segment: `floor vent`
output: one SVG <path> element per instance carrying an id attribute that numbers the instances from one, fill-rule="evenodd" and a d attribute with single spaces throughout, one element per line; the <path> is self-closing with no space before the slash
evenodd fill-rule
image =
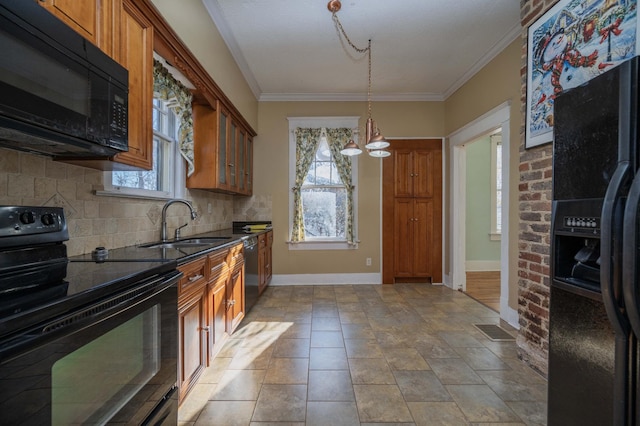
<path id="1" fill-rule="evenodd" d="M 474 326 L 480 330 L 486 337 L 493 341 L 510 341 L 515 339 L 513 336 L 499 326 L 494 324 L 474 324 Z"/>

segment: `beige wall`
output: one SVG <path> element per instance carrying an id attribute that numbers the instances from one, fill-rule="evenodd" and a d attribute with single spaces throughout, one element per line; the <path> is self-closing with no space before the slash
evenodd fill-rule
<path id="1" fill-rule="evenodd" d="M 274 239 L 273 254 L 274 274 L 355 273 L 373 273 L 381 271 L 380 253 L 381 235 L 380 230 L 381 222 L 380 207 L 381 169 L 380 160 L 364 155 L 358 156 L 358 232 L 361 246 L 356 250 L 318 251 L 293 251 L 288 249 L 289 229 L 289 150 L 288 117 L 359 116 L 361 128 L 366 120 L 366 102 L 261 102 L 259 106 L 259 134 L 254 143 L 255 177 L 254 193 L 258 196 L 271 196 L 273 209 Z M 427 137 L 442 136 L 444 129 L 444 111 L 442 102 L 374 102 L 372 115 L 386 137 Z M 366 257 L 372 258 L 372 266 L 365 266 Z"/>
<path id="2" fill-rule="evenodd" d="M 195 56 L 212 78 L 256 132 L 258 127 L 257 114 L 257 101 L 220 34 L 203 4 L 202 0 L 151 0 L 154 5 L 182 41 Z"/>
<path id="3" fill-rule="evenodd" d="M 509 178 L 510 192 L 509 215 L 509 254 L 509 306 L 517 310 L 517 300 L 518 278 L 517 272 L 518 256 L 518 232 L 519 213 L 518 196 L 519 170 L 520 129 L 522 124 L 522 118 L 520 96 L 521 79 L 520 75 L 522 42 L 519 38 L 514 41 L 464 85 L 445 101 L 445 129 L 447 135 L 461 128 L 506 101 L 510 101 L 510 174 Z M 450 213 L 447 207 L 445 217 Z M 447 260 L 446 265 L 450 269 L 450 264 Z M 447 228 L 445 235 L 450 235 Z M 445 180 L 450 183 L 448 175 Z M 450 201 L 446 198 L 448 206 Z M 451 273 L 448 269 L 445 273 Z"/>

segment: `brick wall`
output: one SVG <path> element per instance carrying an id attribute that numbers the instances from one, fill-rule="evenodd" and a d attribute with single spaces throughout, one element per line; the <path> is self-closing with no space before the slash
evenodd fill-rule
<path id="1" fill-rule="evenodd" d="M 520 138 L 519 224 L 518 297 L 518 307 L 520 330 L 517 339 L 518 355 L 533 368 L 544 374 L 547 372 L 549 303 L 549 262 L 551 203 L 552 152 L 550 144 L 526 150 L 524 148 L 525 132 L 522 124 Z M 559 0 L 521 0 L 521 22 L 523 30 L 521 81 L 521 99 L 522 117 L 526 117 L 527 45 L 527 27 Z"/>

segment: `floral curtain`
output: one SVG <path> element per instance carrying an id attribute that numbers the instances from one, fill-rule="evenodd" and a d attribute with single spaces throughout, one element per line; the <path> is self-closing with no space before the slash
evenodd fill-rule
<path id="1" fill-rule="evenodd" d="M 340 177 L 346 189 L 347 195 L 345 237 L 348 244 L 352 245 L 356 244 L 355 238 L 354 221 L 354 211 L 353 192 L 354 188 L 352 178 L 352 160 L 350 156 L 343 155 L 339 152 L 352 136 L 352 130 L 348 128 L 336 128 L 332 129 L 326 129 L 328 144 L 335 164 Z"/>
<path id="2" fill-rule="evenodd" d="M 291 242 L 299 242 L 305 239 L 304 232 L 303 209 L 301 193 L 301 189 L 315 156 L 321 132 L 320 128 L 295 128 L 296 148 L 296 160 L 295 185 L 292 189 L 294 196 L 294 210 L 292 234 L 290 238 Z"/>
<path id="3" fill-rule="evenodd" d="M 180 122 L 178 140 L 180 151 L 187 162 L 187 171 L 189 176 L 193 174 L 194 170 L 194 153 L 193 130 L 192 108 L 191 104 L 192 100 L 192 96 L 189 90 L 172 76 L 170 72 L 163 66 L 161 62 L 154 60 L 154 96 L 163 100 L 170 101 L 169 105 L 174 111 Z"/>

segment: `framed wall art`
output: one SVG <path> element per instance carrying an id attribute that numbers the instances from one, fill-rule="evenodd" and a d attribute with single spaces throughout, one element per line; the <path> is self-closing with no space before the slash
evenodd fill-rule
<path id="1" fill-rule="evenodd" d="M 554 99 L 565 90 L 578 86 L 637 54 L 638 27 L 637 22 L 637 0 L 561 0 L 528 28 L 527 94 L 526 113 L 525 148 L 529 148 L 553 141 L 553 109 Z"/>

